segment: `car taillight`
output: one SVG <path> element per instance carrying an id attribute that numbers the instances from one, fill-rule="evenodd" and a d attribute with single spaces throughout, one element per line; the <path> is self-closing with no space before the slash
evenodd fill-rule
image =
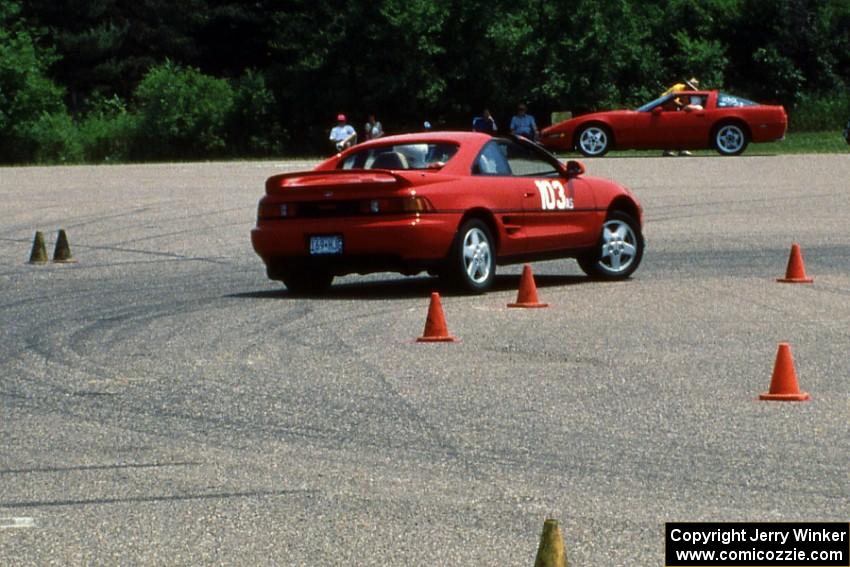
<path id="1" fill-rule="evenodd" d="M 408 197 L 377 199 L 370 199 L 361 203 L 361 212 L 374 214 L 381 213 L 385 214 L 415 212 L 424 212 L 434 210 L 432 205 L 426 198 L 419 196 L 412 196 Z"/>
<path id="2" fill-rule="evenodd" d="M 292 203 L 260 203 L 258 210 L 258 219 L 263 220 L 286 218 L 292 217 L 296 215 L 296 205 Z"/>
<path id="3" fill-rule="evenodd" d="M 405 211 L 410 212 L 421 212 L 432 211 L 433 207 L 429 201 L 424 197 L 417 196 L 411 198 L 403 199 L 402 205 Z"/>

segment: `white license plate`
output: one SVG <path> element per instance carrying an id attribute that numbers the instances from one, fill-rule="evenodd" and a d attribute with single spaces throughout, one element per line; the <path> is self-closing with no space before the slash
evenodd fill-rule
<path id="1" fill-rule="evenodd" d="M 335 234 L 330 236 L 314 236 L 310 237 L 310 255 L 342 254 L 343 249 L 343 237 Z"/>

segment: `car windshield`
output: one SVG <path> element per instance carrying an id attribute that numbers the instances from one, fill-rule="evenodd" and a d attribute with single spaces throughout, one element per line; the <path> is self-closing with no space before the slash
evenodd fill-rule
<path id="1" fill-rule="evenodd" d="M 664 95 L 647 103 L 640 107 L 635 110 L 638 112 L 647 112 L 651 111 L 654 107 L 659 105 L 674 95 L 669 93 L 668 95 Z"/>
<path id="2" fill-rule="evenodd" d="M 717 107 L 720 108 L 749 106 L 756 106 L 758 103 L 746 99 L 720 92 L 718 95 Z"/>
<path id="3" fill-rule="evenodd" d="M 339 165 L 339 169 L 385 169 L 402 170 L 425 169 L 440 169 L 458 152 L 458 145 L 446 143 L 432 143 L 424 142 L 392 145 L 383 145 L 354 152 L 345 158 Z"/>

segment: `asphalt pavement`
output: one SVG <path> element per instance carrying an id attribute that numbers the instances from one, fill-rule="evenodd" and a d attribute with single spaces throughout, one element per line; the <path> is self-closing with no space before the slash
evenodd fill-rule
<path id="1" fill-rule="evenodd" d="M 385 274 L 340 278 L 326 298 L 295 298 L 267 277 L 248 240 L 265 178 L 275 172 L 310 167 L 310 162 L 257 162 L 0 169 L 0 565 L 453 565 L 532 566 L 544 518 L 560 519 L 572 567 L 662 566 L 664 521 L 850 521 L 850 155 L 745 157 L 587 159 L 588 174 L 612 178 L 632 188 L 644 204 L 648 245 L 642 266 L 629 282 L 589 282 L 570 259 L 534 264 L 541 299 L 550 309 L 510 311 L 521 267 L 500 268 L 496 290 L 482 297 L 443 296 L 447 323 L 458 344 L 418 344 L 435 279 Z M 779 341 L 791 343 L 801 387 L 813 397 L 805 403 L 763 402 Z M 76 264 L 27 265 L 33 233 L 44 230 L 50 253 L 59 228 L 66 229 Z M 792 242 L 800 243 L 813 285 L 780 285 Z"/>

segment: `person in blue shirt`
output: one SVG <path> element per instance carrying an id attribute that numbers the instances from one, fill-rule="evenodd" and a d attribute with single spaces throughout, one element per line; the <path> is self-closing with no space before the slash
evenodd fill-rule
<path id="1" fill-rule="evenodd" d="M 510 125 L 511 133 L 517 136 L 522 136 L 530 140 L 537 140 L 539 136 L 539 132 L 534 117 L 528 114 L 526 105 L 521 103 L 518 106 L 516 115 L 512 117 Z"/>
<path id="2" fill-rule="evenodd" d="M 491 134 L 495 134 L 497 131 L 497 126 L 493 117 L 488 109 L 484 109 L 481 116 L 474 118 L 472 126 L 473 131 Z"/>

